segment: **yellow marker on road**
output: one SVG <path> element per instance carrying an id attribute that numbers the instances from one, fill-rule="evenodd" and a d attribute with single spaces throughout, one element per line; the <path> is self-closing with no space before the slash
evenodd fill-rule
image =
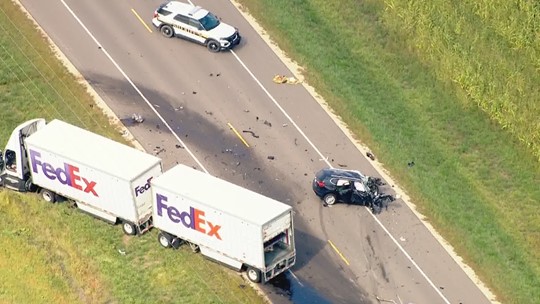
<path id="1" fill-rule="evenodd" d="M 134 9 L 132 8 L 131 10 L 133 13 L 137 18 L 146 28 L 151 34 L 152 32 L 151 28 L 144 22 L 144 21 Z"/>
<path id="2" fill-rule="evenodd" d="M 230 128 L 238 137 L 244 144 L 245 146 L 249 148 L 250 147 L 248 143 L 246 141 L 236 129 L 229 123 L 226 124 L 230 127 Z"/>
<path id="3" fill-rule="evenodd" d="M 341 258 L 347 265 L 351 265 L 350 264 L 348 261 L 337 248 L 329 239 L 328 242 L 331 246 Z"/>

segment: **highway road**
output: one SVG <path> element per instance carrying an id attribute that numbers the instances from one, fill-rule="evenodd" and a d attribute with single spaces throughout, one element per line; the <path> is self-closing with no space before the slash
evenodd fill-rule
<path id="1" fill-rule="evenodd" d="M 302 85 L 279 85 L 271 82 L 275 74 L 293 75 L 231 2 L 202 0 L 195 3 L 213 11 L 227 22 L 239 28 L 244 40 L 233 52 L 211 53 L 202 46 L 179 39 L 165 39 L 150 23 L 153 11 L 162 0 L 134 1 L 20 0 L 23 5 L 145 148 L 163 158 L 166 170 L 176 163 L 184 163 L 291 205 L 295 211 L 297 263 L 293 270 L 274 282 L 261 287 L 274 303 L 378 303 L 377 298 L 392 303 L 490 303 L 488 299 L 407 205 L 400 199 L 379 215 L 374 217 L 365 207 L 340 205 L 325 208 L 311 190 L 311 182 L 315 172 L 324 167 L 332 166 L 358 169 L 369 175 L 380 176 L 376 169 L 336 123 Z M 141 124 L 131 124 L 130 115 L 140 113 L 146 120 Z"/>

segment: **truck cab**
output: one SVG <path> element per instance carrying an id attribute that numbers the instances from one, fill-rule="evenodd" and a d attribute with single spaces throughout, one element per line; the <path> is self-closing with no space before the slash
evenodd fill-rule
<path id="1" fill-rule="evenodd" d="M 25 144 L 25 138 L 31 135 L 38 130 L 47 124 L 44 119 L 39 118 L 27 121 L 16 127 L 9 138 L 4 150 L 0 150 L 0 186 L 23 192 L 31 191 L 35 191 L 36 189 L 32 182 Z"/>

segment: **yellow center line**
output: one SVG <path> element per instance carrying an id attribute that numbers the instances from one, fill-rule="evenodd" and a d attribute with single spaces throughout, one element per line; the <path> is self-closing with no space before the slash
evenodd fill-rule
<path id="1" fill-rule="evenodd" d="M 147 25 L 137 12 L 132 8 L 131 10 L 133 13 L 137 18 L 146 28 L 151 34 L 152 32 L 151 28 Z"/>
<path id="2" fill-rule="evenodd" d="M 236 129 L 229 123 L 226 124 L 230 127 L 230 128 L 238 137 L 244 144 L 245 146 L 249 148 L 250 147 L 248 143 L 246 141 Z"/>
<path id="3" fill-rule="evenodd" d="M 348 261 L 337 248 L 329 239 L 328 242 L 331 246 L 341 258 L 347 265 L 351 265 L 350 264 Z"/>

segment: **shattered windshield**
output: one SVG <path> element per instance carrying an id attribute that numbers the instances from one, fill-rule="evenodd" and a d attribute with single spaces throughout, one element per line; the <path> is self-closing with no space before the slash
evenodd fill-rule
<path id="1" fill-rule="evenodd" d="M 214 15 L 212 13 L 208 13 L 205 17 L 201 18 L 199 21 L 205 30 L 208 31 L 213 29 L 219 25 L 220 23 L 219 19 Z"/>

